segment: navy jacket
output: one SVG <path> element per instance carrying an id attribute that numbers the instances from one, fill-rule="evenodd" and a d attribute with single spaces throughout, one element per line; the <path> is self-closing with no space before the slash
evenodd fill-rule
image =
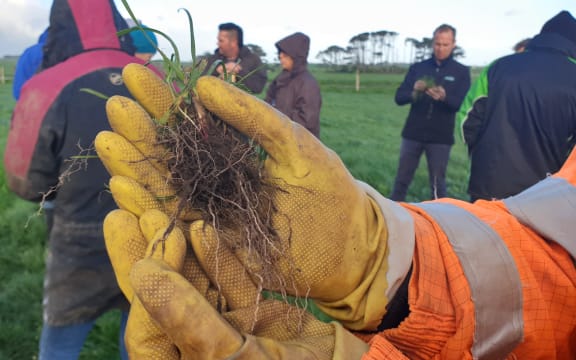
<path id="1" fill-rule="evenodd" d="M 426 143 L 432 143 L 453 145 L 454 141 L 454 130 L 455 116 L 470 86 L 470 72 L 468 67 L 456 61 L 451 57 L 447 59 L 438 65 L 434 57 L 411 65 L 402 83 L 396 91 L 395 100 L 398 105 L 412 104 L 402 134 L 403 138 Z M 426 94 L 422 94 L 416 98 L 412 96 L 414 82 L 425 77 L 432 77 L 436 85 L 442 85 L 447 93 L 444 101 L 436 101 Z"/>
<path id="2" fill-rule="evenodd" d="M 477 80 L 460 112 L 463 134 L 469 150 L 471 165 L 468 191 L 472 199 L 504 198 L 518 193 L 560 169 L 574 145 L 576 140 L 576 41 L 552 32 L 542 32 L 531 40 L 525 52 L 504 57 L 493 62 Z M 573 25 L 576 29 L 576 20 Z"/>

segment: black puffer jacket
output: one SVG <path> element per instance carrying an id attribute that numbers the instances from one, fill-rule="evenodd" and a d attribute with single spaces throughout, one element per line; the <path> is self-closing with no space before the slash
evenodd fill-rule
<path id="1" fill-rule="evenodd" d="M 562 12 L 547 22 L 540 33 L 531 40 L 525 52 L 503 57 L 493 62 L 477 81 L 467 98 L 474 101 L 467 101 L 460 112 L 464 137 L 468 146 L 471 159 L 471 168 L 468 191 L 472 199 L 504 198 L 518 193 L 560 169 L 576 142 L 576 20 L 568 12 Z"/>
<path id="2" fill-rule="evenodd" d="M 302 125 L 318 138 L 320 135 L 320 114 L 322 103 L 321 91 L 318 82 L 309 71 L 307 67 L 307 58 L 309 50 L 310 40 L 304 33 L 295 33 L 279 41 L 275 44 L 278 50 L 283 52 L 288 55 L 293 59 L 293 67 L 291 71 L 284 70 L 273 80 L 269 86 L 266 94 L 265 101 L 271 104 L 280 111 L 286 115 L 293 121 Z"/>

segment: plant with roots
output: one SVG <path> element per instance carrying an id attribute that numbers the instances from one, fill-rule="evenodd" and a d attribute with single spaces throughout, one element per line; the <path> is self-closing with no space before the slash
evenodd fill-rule
<path id="1" fill-rule="evenodd" d="M 272 214 L 277 211 L 272 196 L 273 192 L 278 190 L 268 179 L 262 164 L 267 155 L 257 144 L 204 109 L 195 92 L 196 80 L 205 73 L 211 74 L 215 66 L 224 66 L 217 62 L 206 72 L 206 59 L 198 60 L 195 54 L 195 44 L 192 17 L 186 9 L 180 9 L 186 13 L 190 26 L 192 58 L 192 64 L 186 67 L 182 65 L 177 47 L 170 37 L 158 30 L 145 28 L 167 39 L 175 51 L 170 58 L 157 47 L 158 53 L 162 56 L 165 73 L 165 81 L 170 87 L 174 100 L 172 106 L 162 117 L 154 119 L 157 131 L 157 142 L 167 149 L 167 156 L 159 160 L 167 165 L 170 175 L 169 182 L 175 190 L 179 203 L 176 213 L 168 214 L 173 220 L 173 226 L 181 212 L 191 210 L 199 213 L 201 219 L 212 226 L 225 246 L 233 250 L 248 253 L 251 263 L 258 267 L 259 288 L 263 283 L 275 284 L 275 288 L 283 288 L 288 281 L 281 276 L 275 266 L 277 260 L 286 254 L 286 250 L 281 248 L 277 233 L 272 223 Z M 121 31 L 119 35 L 143 29 L 125 0 L 121 0 L 137 26 Z M 243 89 L 242 82 L 236 83 L 225 71 L 223 79 Z"/>

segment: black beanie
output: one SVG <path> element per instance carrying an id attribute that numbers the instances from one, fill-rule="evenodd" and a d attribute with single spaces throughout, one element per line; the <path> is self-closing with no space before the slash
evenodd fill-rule
<path id="1" fill-rule="evenodd" d="M 576 44 L 576 20 L 569 12 L 564 10 L 559 13 L 546 22 L 541 29 L 541 33 L 555 33 L 560 35 L 566 38 L 572 42 Z"/>

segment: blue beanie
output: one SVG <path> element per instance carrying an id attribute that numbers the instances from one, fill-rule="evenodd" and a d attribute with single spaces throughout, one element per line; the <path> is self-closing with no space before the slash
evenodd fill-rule
<path id="1" fill-rule="evenodd" d="M 132 38 L 133 44 L 136 49 L 136 53 L 147 53 L 156 54 L 156 48 L 158 44 L 157 39 L 155 35 L 152 31 L 146 30 L 146 34 L 154 44 L 150 43 L 150 41 L 145 36 L 143 31 L 139 30 L 135 30 L 129 33 Z M 148 29 L 146 27 L 142 25 L 144 29 Z"/>

